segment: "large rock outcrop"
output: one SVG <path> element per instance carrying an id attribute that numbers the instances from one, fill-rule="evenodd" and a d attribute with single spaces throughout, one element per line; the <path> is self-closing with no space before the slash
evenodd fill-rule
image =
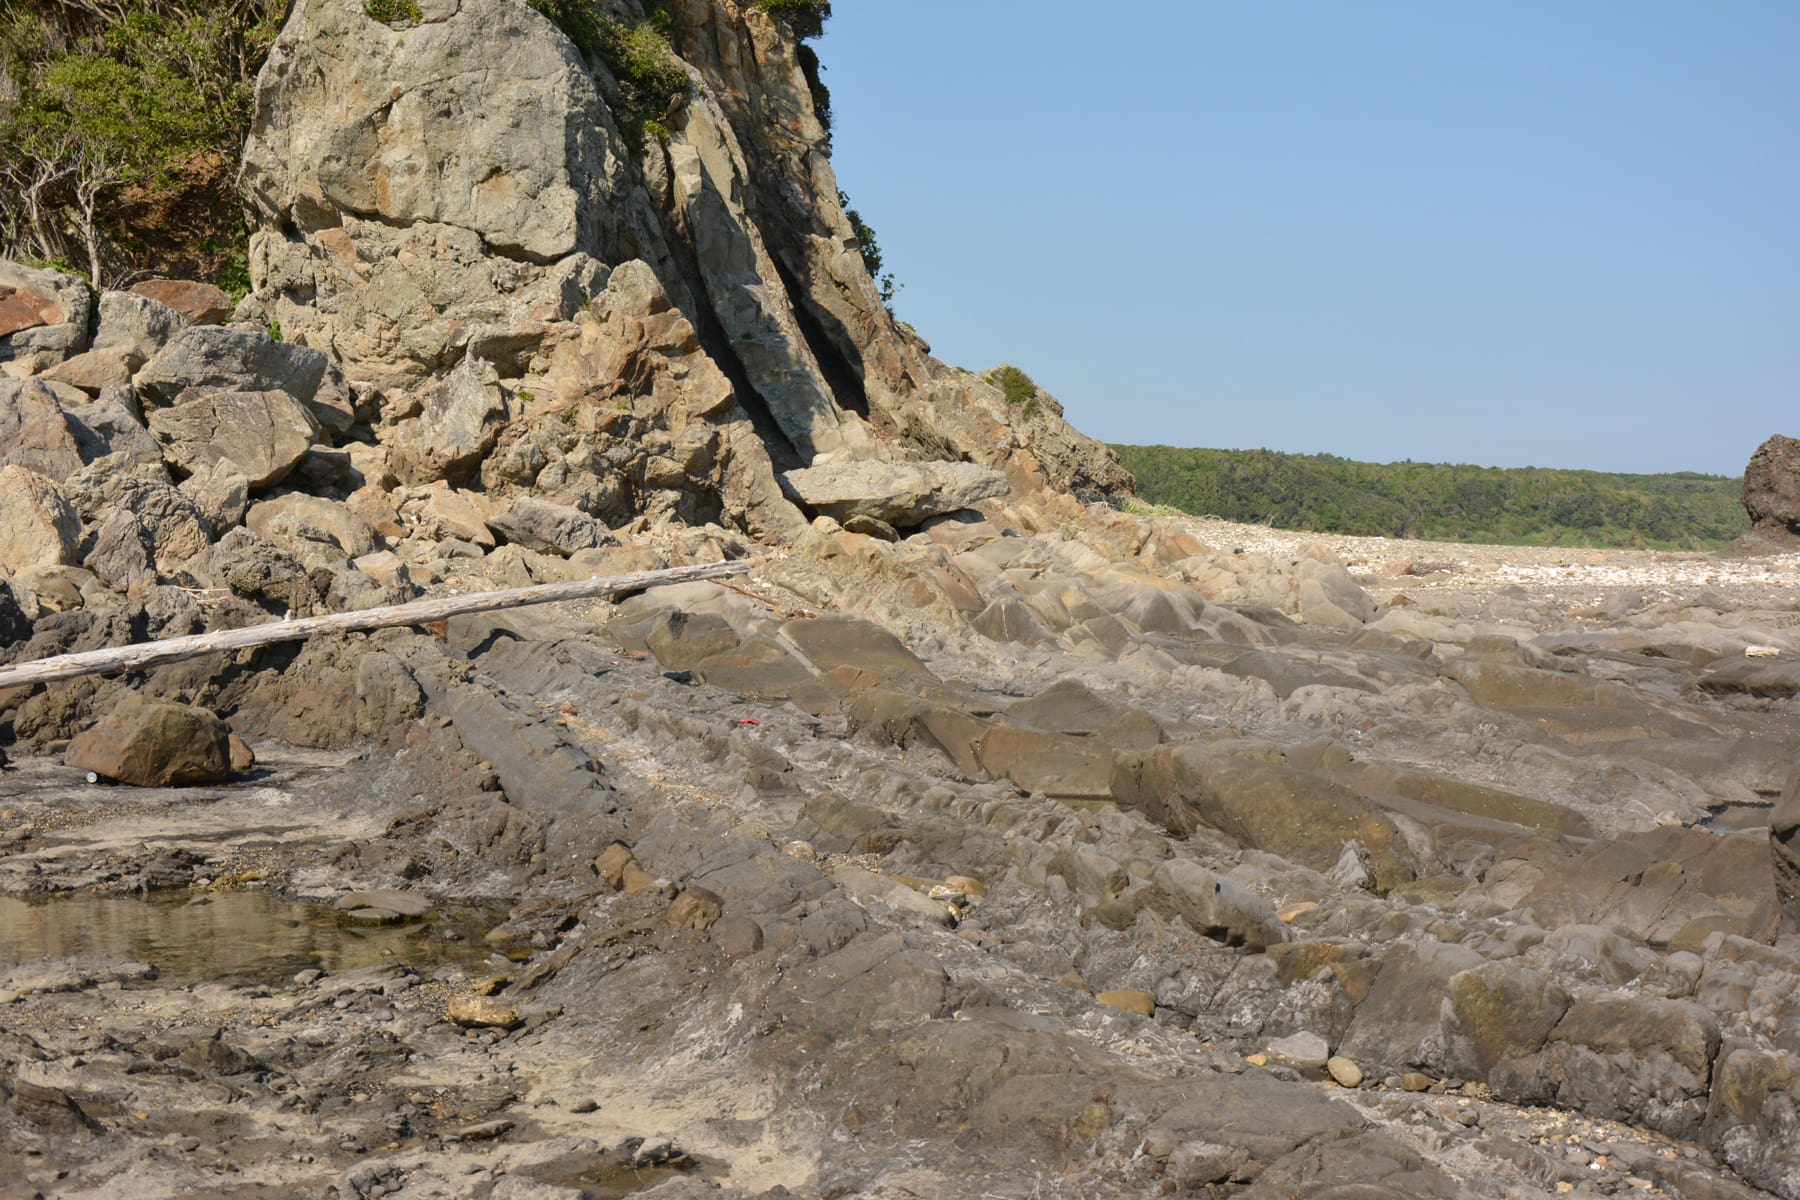
<path id="1" fill-rule="evenodd" d="M 423 5 L 419 19 L 387 25 L 353 4 L 299 0 L 263 71 L 241 182 L 262 224 L 252 247 L 253 298 L 239 316 L 278 326 L 290 340 L 327 351 L 351 379 L 381 392 L 375 439 L 394 442 L 405 482 L 482 478 L 486 487 L 537 486 L 607 521 L 643 514 L 730 522 L 768 532 L 800 523 L 772 476 L 828 452 L 839 459 L 948 460 L 1003 470 L 1015 488 L 1119 490 L 1130 483 L 1107 450 L 1069 429 L 1053 401 L 1015 414 L 991 384 L 945 367 L 885 309 L 844 214 L 788 14 L 713 0 L 668 5 L 668 37 L 690 86 L 670 102 L 661 137 L 634 144 L 616 116 L 623 83 L 522 0 L 457 0 Z M 508 435 L 459 437 L 446 459 L 425 429 L 442 406 L 443 378 L 472 360 L 513 403 Z M 544 412 L 577 430 L 576 446 L 531 430 Z M 628 22 L 644 15 L 627 3 L 617 13 Z"/>
<path id="2" fill-rule="evenodd" d="M 1756 529 L 1800 534 L 1800 439 L 1777 434 L 1772 436 L 1755 451 L 1745 469 L 1743 481 L 1743 504 Z"/>

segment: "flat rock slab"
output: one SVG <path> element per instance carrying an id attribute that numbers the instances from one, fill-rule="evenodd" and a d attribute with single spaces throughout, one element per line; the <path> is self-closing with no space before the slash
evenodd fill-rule
<path id="1" fill-rule="evenodd" d="M 1011 489 L 1004 476 L 996 470 L 971 463 L 939 462 L 909 463 L 846 460 L 833 461 L 785 473 L 783 479 L 788 489 L 813 511 L 841 522 L 857 517 L 868 517 L 901 530 L 916 526 L 931 518 L 964 509 L 982 500 L 1006 495 Z"/>
<path id="2" fill-rule="evenodd" d="M 134 284 L 130 291 L 157 301 L 181 314 L 195 325 L 212 325 L 221 324 L 231 317 L 232 305 L 225 292 L 213 285 L 192 281 L 165 279 L 150 279 Z"/>
<path id="3" fill-rule="evenodd" d="M 360 912 L 372 910 L 394 914 L 397 919 L 416 918 L 428 915 L 435 907 L 429 898 L 416 893 L 394 890 L 376 890 L 348 893 L 337 901 L 336 908 L 355 917 Z"/>

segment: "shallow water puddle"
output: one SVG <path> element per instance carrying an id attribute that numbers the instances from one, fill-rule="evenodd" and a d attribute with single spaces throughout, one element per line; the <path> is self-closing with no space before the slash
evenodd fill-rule
<path id="1" fill-rule="evenodd" d="M 619 1200 L 668 1180 L 693 1174 L 696 1170 L 693 1164 L 682 1166 L 664 1164 L 660 1165 L 632 1166 L 627 1164 L 607 1163 L 573 1175 L 560 1175 L 543 1181 L 556 1186 L 573 1189 L 581 1194 L 582 1200 Z"/>
<path id="2" fill-rule="evenodd" d="M 275 984 L 308 967 L 334 973 L 382 962 L 402 962 L 426 975 L 443 963 L 474 967 L 492 954 L 482 935 L 506 916 L 506 904 L 444 906 L 423 919 L 402 925 L 373 927 L 348 924 L 333 908 L 259 891 L 241 891 L 196 896 L 185 892 L 139 899 L 80 895 L 30 901 L 0 896 L 0 968 L 37 959 L 82 956 L 125 957 L 156 966 L 159 986 L 180 986 L 200 982 Z"/>

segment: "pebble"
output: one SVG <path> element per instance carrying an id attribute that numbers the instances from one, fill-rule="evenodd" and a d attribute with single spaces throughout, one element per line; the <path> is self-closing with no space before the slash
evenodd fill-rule
<path id="1" fill-rule="evenodd" d="M 1303 901 L 1287 905 L 1277 910 L 1276 915 L 1279 920 L 1284 923 L 1291 923 L 1299 917 L 1318 908 L 1318 903 L 1314 901 Z"/>
<path id="2" fill-rule="evenodd" d="M 307 986 L 319 980 L 324 975 L 324 971 L 314 968 L 308 968 L 297 972 L 292 978 L 292 982 L 298 986 Z"/>
<path id="3" fill-rule="evenodd" d="M 1363 1072 L 1354 1062 L 1341 1056 L 1333 1056 L 1326 1062 L 1326 1069 L 1333 1079 L 1340 1085 L 1347 1088 L 1359 1087 L 1363 1079 Z"/>

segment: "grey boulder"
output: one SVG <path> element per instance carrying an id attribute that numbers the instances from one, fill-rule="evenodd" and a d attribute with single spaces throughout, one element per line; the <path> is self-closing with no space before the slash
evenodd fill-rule
<path id="1" fill-rule="evenodd" d="M 616 540 L 602 522 L 576 508 L 524 496 L 504 512 L 487 520 L 487 527 L 508 542 L 533 550 L 568 557 L 579 551 L 614 544 Z"/>
<path id="2" fill-rule="evenodd" d="M 855 460 L 831 460 L 784 473 L 787 488 L 810 510 L 841 522 L 854 517 L 872 518 L 899 529 L 914 527 L 931 518 L 966 508 L 980 501 L 1006 495 L 1010 489 L 1005 477 L 997 470 L 971 463 L 949 462 L 901 463 Z"/>
<path id="3" fill-rule="evenodd" d="M 397 425 L 390 440 L 392 465 L 396 475 L 409 484 L 426 484 L 445 479 L 453 484 L 468 483 L 493 447 L 508 416 L 508 406 L 492 365 L 467 357 L 425 397 L 420 414 Z"/>
<path id="4" fill-rule="evenodd" d="M 341 371 L 322 352 L 308 347 L 276 340 L 263 333 L 224 326 L 188 326 L 151 358 L 133 380 L 148 406 L 171 405 L 189 388 L 228 389 L 243 392 L 280 391 L 304 406 L 320 426 L 337 434 L 347 430 L 355 419 L 355 404 Z"/>
<path id="5" fill-rule="evenodd" d="M 51 386 L 34 379 L 18 380 L 0 379 L 0 465 L 18 466 L 55 478 L 63 478 L 83 465 L 79 442 L 80 426 L 70 420 Z"/>
<path id="6" fill-rule="evenodd" d="M 321 433 L 309 412 L 288 392 L 276 390 L 240 391 L 215 388 L 191 388 L 181 393 L 174 405 L 152 412 L 147 421 L 169 460 L 191 476 L 224 461 L 241 473 L 252 490 L 277 484 L 292 471 Z"/>

